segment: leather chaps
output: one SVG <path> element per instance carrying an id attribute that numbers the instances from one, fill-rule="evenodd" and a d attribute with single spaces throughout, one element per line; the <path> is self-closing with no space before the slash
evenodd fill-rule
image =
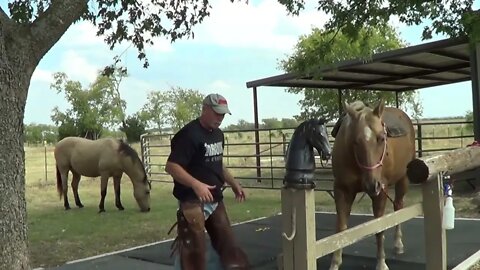
<path id="1" fill-rule="evenodd" d="M 206 246 L 206 236 L 204 230 L 206 229 L 210 237 L 211 243 L 218 254 L 224 270 L 249 270 L 250 266 L 246 255 L 236 244 L 230 222 L 227 215 L 224 203 L 220 201 L 214 212 L 205 220 L 203 212 L 203 205 L 198 202 L 182 202 L 177 213 L 177 220 L 178 224 L 177 231 L 178 235 L 175 241 L 180 255 L 180 261 L 182 270 L 206 270 L 206 257 L 207 253 Z"/>

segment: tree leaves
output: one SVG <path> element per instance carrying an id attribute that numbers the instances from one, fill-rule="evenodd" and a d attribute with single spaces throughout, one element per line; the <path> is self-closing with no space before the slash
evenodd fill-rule
<path id="1" fill-rule="evenodd" d="M 403 43 L 400 39 L 395 31 L 390 27 L 366 27 L 359 30 L 356 39 L 352 39 L 341 31 L 337 33 L 333 33 L 327 30 L 322 30 L 317 28 L 313 29 L 311 34 L 302 36 L 299 40 L 293 53 L 285 59 L 280 62 L 280 66 L 287 72 L 296 72 L 313 75 L 314 78 L 321 78 L 322 74 L 317 73 L 320 68 L 341 61 L 359 58 L 368 59 L 372 54 L 386 51 L 402 47 Z M 395 105 L 395 93 L 372 91 L 350 91 L 347 89 L 340 91 L 333 89 L 290 88 L 286 91 L 293 93 L 303 93 L 304 99 L 300 101 L 301 109 L 301 114 L 296 116 L 297 120 L 305 120 L 309 118 L 324 118 L 328 121 L 332 120 L 338 117 L 342 105 L 339 101 L 340 93 L 343 100 L 351 102 L 355 100 L 361 100 L 367 103 L 374 104 L 382 97 L 385 98 L 388 105 Z M 399 101 L 404 109 L 409 109 L 413 114 L 420 115 L 422 110 L 421 106 L 417 100 L 417 95 L 413 92 L 404 92 L 399 97 Z"/>
<path id="2" fill-rule="evenodd" d="M 99 75 L 93 83 L 88 88 L 84 89 L 79 81 L 70 81 L 65 73 L 54 73 L 54 81 L 50 87 L 59 93 L 63 92 L 67 101 L 72 107 L 63 112 L 56 107 L 53 111 L 51 118 L 56 125 L 60 125 L 59 132 L 71 136 L 84 136 L 88 135 L 94 138 L 98 138 L 104 128 L 111 127 L 119 124 L 125 117 L 124 112 L 126 104 L 119 95 L 118 86 L 123 75 L 121 69 L 114 77 L 108 77 Z"/>
<path id="3" fill-rule="evenodd" d="M 478 34 L 475 30 L 475 22 L 479 19 L 462 19 L 465 15 L 469 14 L 474 17 L 480 17 L 480 15 L 472 10 L 473 0 L 422 1 L 414 0 L 391 1 L 369 0 L 327 0 L 323 1 L 318 1 L 318 10 L 322 11 L 330 16 L 324 27 L 331 32 L 341 29 L 342 33 L 351 38 L 356 38 L 358 31 L 365 26 L 386 26 L 392 18 L 397 17 L 399 21 L 408 25 L 419 25 L 423 23 L 427 23 L 422 34 L 422 39 L 431 39 L 433 34 L 447 35 L 451 37 L 462 36 L 470 36 L 474 41 L 478 39 Z M 277 0 L 282 4 L 293 14 L 298 14 L 300 10 L 304 8 L 304 0 Z"/>
<path id="4" fill-rule="evenodd" d="M 190 89 L 184 89 L 180 87 L 173 87 L 166 91 L 153 91 L 148 94 L 147 102 L 142 109 L 141 115 L 143 119 L 147 119 L 148 123 L 160 132 L 166 128 L 173 128 L 174 130 L 178 130 L 190 121 L 200 116 L 202 106 L 202 102 L 204 97 L 199 91 Z"/>

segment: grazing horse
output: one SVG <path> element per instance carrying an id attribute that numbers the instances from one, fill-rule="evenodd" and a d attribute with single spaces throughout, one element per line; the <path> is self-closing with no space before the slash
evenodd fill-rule
<path id="1" fill-rule="evenodd" d="M 320 155 L 321 160 L 328 160 L 331 155 L 331 149 L 324 119 L 311 119 L 301 123 L 295 130 L 292 136 L 286 155 L 286 168 L 285 183 L 288 186 L 310 186 L 314 185 L 313 181 L 315 166 L 315 161 L 313 149 L 314 147 Z"/>
<path id="2" fill-rule="evenodd" d="M 107 188 L 108 179 L 113 176 L 115 193 L 115 205 L 120 210 L 124 210 L 120 198 L 120 182 L 123 172 L 127 174 L 132 182 L 134 190 L 134 196 L 142 212 L 148 212 L 150 209 L 150 184 L 147 180 L 147 176 L 143 165 L 136 151 L 123 141 L 110 138 L 99 139 L 94 141 L 77 137 L 66 137 L 57 143 L 55 147 L 54 153 L 56 161 L 57 181 L 57 190 L 60 196 L 64 198 L 64 206 L 66 210 L 70 209 L 67 193 L 68 191 L 68 172 L 72 172 L 73 178 L 71 183 L 76 205 L 81 208 L 83 207 L 78 194 L 78 187 L 81 176 L 94 177 L 101 176 L 101 199 L 99 205 L 99 212 L 105 212 L 104 204 Z"/>
<path id="3" fill-rule="evenodd" d="M 408 187 L 408 179 L 406 173 L 407 164 L 415 158 L 415 137 L 413 125 L 409 117 L 402 111 L 396 108 L 386 108 L 382 99 L 374 109 L 368 107 L 359 101 L 344 105 L 345 115 L 335 137 L 332 155 L 332 163 L 334 178 L 334 195 L 337 215 L 336 226 L 336 232 L 347 230 L 347 221 L 357 193 L 364 192 L 368 194 L 372 201 L 373 214 L 375 218 L 383 216 L 387 197 L 387 187 L 395 185 L 394 211 L 403 208 L 403 199 Z M 377 270 L 388 270 L 385 260 L 384 241 L 383 231 L 376 234 L 377 248 Z M 399 254 L 403 253 L 403 249 L 401 226 L 397 225 L 395 229 L 395 252 Z M 331 263 L 330 270 L 338 270 L 342 262 L 342 249 L 334 252 Z"/>

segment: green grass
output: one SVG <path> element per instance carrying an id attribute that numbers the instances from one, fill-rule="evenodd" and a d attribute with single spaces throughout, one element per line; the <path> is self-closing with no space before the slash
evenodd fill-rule
<path id="1" fill-rule="evenodd" d="M 81 210 L 75 207 L 68 211 L 65 211 L 53 185 L 41 186 L 28 186 L 27 191 L 27 199 L 29 239 L 32 267 L 45 267 L 59 265 L 68 261 L 158 241 L 174 237 L 175 232 L 168 236 L 168 231 L 175 221 L 176 201 L 171 194 L 171 185 L 154 183 L 151 195 L 152 209 L 149 213 L 140 213 L 132 194 L 132 186 L 128 179 L 124 177 L 122 185 L 122 201 L 126 210 L 118 211 L 114 205 L 113 189 L 110 184 L 105 204 L 106 212 L 98 215 L 99 189 L 99 183 L 94 180 L 85 180 L 81 182 L 79 192 L 80 196 L 85 207 Z M 270 216 L 276 214 L 281 210 L 279 191 L 259 190 L 247 190 L 249 197 L 245 203 L 236 203 L 229 191 L 225 192 L 226 198 L 226 205 L 233 223 L 265 216 Z M 73 199 L 70 192 L 70 202 L 73 208 Z"/>

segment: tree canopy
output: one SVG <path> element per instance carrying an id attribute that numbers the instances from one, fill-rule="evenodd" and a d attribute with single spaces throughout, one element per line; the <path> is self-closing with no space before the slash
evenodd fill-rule
<path id="1" fill-rule="evenodd" d="M 281 68 L 288 72 L 297 72 L 315 74 L 321 65 L 326 65 L 344 60 L 367 57 L 373 53 L 377 53 L 399 48 L 405 46 L 403 42 L 393 28 L 389 27 L 370 27 L 361 29 L 358 33 L 359 39 L 353 40 L 341 33 L 337 34 L 324 30 L 315 27 L 310 34 L 301 36 L 292 54 L 285 59 L 280 61 Z M 290 88 L 286 91 L 293 93 L 300 93 L 304 95 L 303 99 L 299 102 L 301 107 L 301 114 L 296 118 L 299 120 L 305 120 L 309 118 L 323 118 L 329 121 L 338 117 L 339 109 L 339 103 L 338 91 L 334 89 Z M 346 89 L 342 91 L 342 100 L 350 102 L 358 99 L 370 104 L 374 104 L 378 101 L 380 97 L 383 97 L 388 105 L 394 106 L 396 102 L 395 94 L 391 92 L 369 91 L 358 91 Z M 405 109 L 410 111 L 416 116 L 421 115 L 422 109 L 415 92 L 403 92 L 399 97 L 399 103 Z M 322 54 L 318 52 L 327 46 L 331 49 Z M 367 39 L 362 38 L 367 35 L 371 36 Z M 321 76 L 321 73 L 315 76 Z"/>
<path id="2" fill-rule="evenodd" d="M 160 132 L 166 128 L 171 128 L 174 130 L 178 130 L 191 120 L 200 116 L 204 96 L 197 90 L 187 89 L 179 87 L 173 87 L 166 91 L 153 91 L 148 94 L 147 102 L 143 107 L 140 114 L 143 119 L 153 128 Z"/>
<path id="3" fill-rule="evenodd" d="M 422 39 L 431 39 L 433 34 L 442 34 L 451 37 L 464 36 L 468 36 L 474 41 L 480 41 L 480 12 L 477 10 L 473 10 L 473 0 L 424 1 L 412 0 L 398 1 L 394 0 L 382 1 L 349 0 L 345 1 L 341 0 L 332 0 L 330 1 L 318 1 L 318 10 L 327 14 L 329 18 L 325 25 L 325 29 L 334 32 L 339 31 L 345 35 L 352 38 L 358 37 L 359 32 L 365 25 L 381 27 L 388 27 L 390 19 L 397 18 L 401 22 L 408 26 L 425 24 L 422 34 Z M 286 8 L 290 13 L 298 15 L 305 7 L 305 0 L 279 0 Z"/>
<path id="4" fill-rule="evenodd" d="M 59 93 L 63 92 L 71 107 L 64 112 L 60 111 L 59 107 L 55 107 L 51 117 L 55 124 L 59 126 L 59 135 L 60 139 L 67 136 L 80 136 L 95 139 L 100 137 L 103 129 L 117 125 L 123 120 L 124 115 L 125 101 L 121 99 L 116 88 L 115 80 L 110 77 L 99 75 L 95 81 L 89 87 L 84 89 L 80 82 L 69 80 L 67 74 L 59 72 L 54 74 L 54 81 L 50 86 Z"/>

